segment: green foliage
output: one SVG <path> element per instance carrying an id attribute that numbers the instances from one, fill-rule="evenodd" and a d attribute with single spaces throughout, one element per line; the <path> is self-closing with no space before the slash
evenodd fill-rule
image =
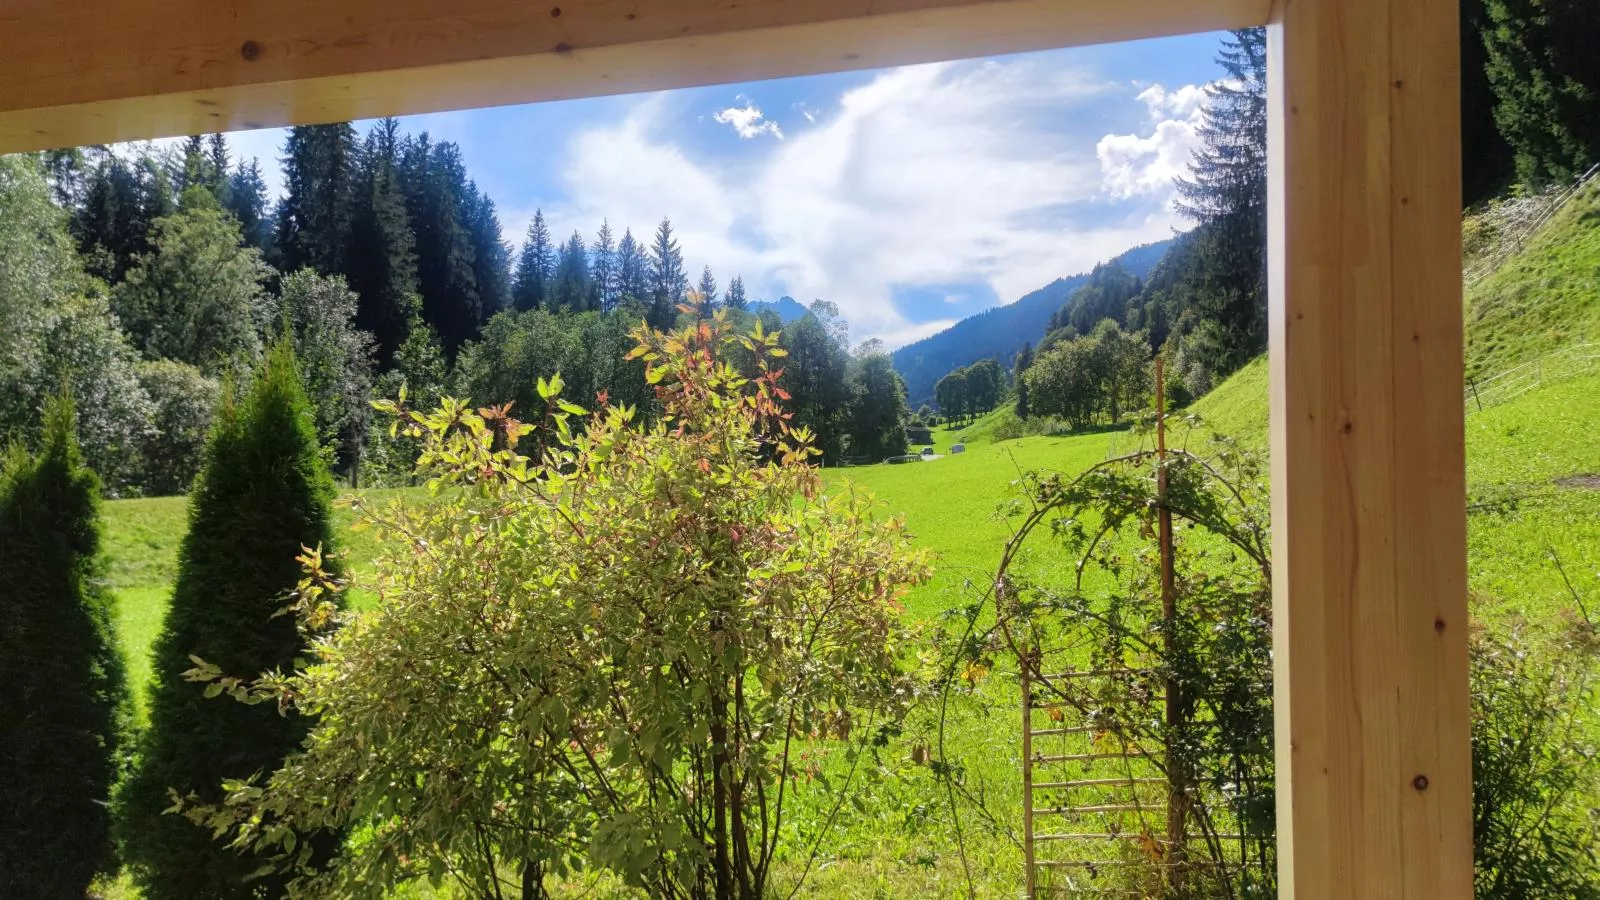
<path id="1" fill-rule="evenodd" d="M 1600 719 L 1596 712 L 1600 636 L 1580 605 L 1561 626 L 1540 628 L 1517 622 L 1505 633 L 1477 630 L 1471 646 L 1473 798 L 1476 897 L 1527 900 L 1590 900 L 1600 896 L 1600 868 L 1593 851 L 1600 843 L 1600 820 L 1594 807 L 1600 792 Z"/>
<path id="2" fill-rule="evenodd" d="M 138 443 L 145 432 L 150 405 L 134 374 L 136 355 L 118 328 L 96 283 L 84 277 L 64 229 L 64 218 L 50 202 L 49 188 L 35 162 L 27 157 L 0 158 L 0 441 L 37 439 L 49 398 L 66 387 L 75 396 L 82 410 L 76 419 L 79 445 L 89 465 L 99 472 L 113 494 L 127 487 Z"/>
<path id="3" fill-rule="evenodd" d="M 1101 321 L 1109 318 L 1121 324 L 1125 323 L 1129 303 L 1140 293 L 1140 280 L 1126 271 L 1115 261 L 1096 265 L 1085 284 L 1076 290 L 1052 317 L 1046 328 L 1046 334 L 1061 329 L 1070 329 L 1079 334 L 1087 334 Z"/>
<path id="4" fill-rule="evenodd" d="M 513 288 L 514 305 L 517 310 L 524 311 L 540 308 L 545 305 L 552 288 L 555 269 L 555 250 L 548 227 L 539 208 L 530 224 L 518 259 Z"/>
<path id="5" fill-rule="evenodd" d="M 1003 390 L 1003 374 L 996 360 L 985 359 L 949 373 L 935 385 L 935 395 L 941 412 L 956 419 L 971 420 L 995 408 L 999 403 Z"/>
<path id="6" fill-rule="evenodd" d="M 152 251 L 152 224 L 175 211 L 175 196 L 161 162 L 147 154 L 129 161 L 108 150 L 97 150 L 98 161 L 87 174 L 79 203 L 74 207 L 71 218 L 71 232 L 90 272 L 113 284 L 120 282 L 139 257 Z"/>
<path id="7" fill-rule="evenodd" d="M 369 396 L 373 375 L 373 344 L 371 336 L 355 327 L 359 299 L 340 276 L 325 277 L 307 268 L 284 277 L 280 305 L 284 327 L 291 338 L 301 380 L 313 409 L 318 437 L 323 445 L 334 449 L 339 468 L 346 471 L 356 466 L 369 421 Z"/>
<path id="8" fill-rule="evenodd" d="M 1137 760 L 1138 771 L 1162 778 L 1169 796 L 1182 799 L 1153 815 L 1138 814 L 1121 825 L 1166 840 L 1160 851 L 1135 858 L 1131 871 L 1110 873 L 1116 887 L 1141 888 L 1175 896 L 1271 896 L 1276 885 L 1272 680 L 1271 575 L 1267 504 L 1260 460 L 1220 437 L 1207 458 L 1182 450 L 1143 449 L 1090 466 L 1079 475 L 1029 474 L 1021 480 L 1026 497 L 1011 509 L 1020 519 L 994 579 L 993 610 L 1005 646 L 1033 676 L 1038 703 L 1062 705 L 1097 729 L 1089 751 L 1126 753 Z M 1029 542 L 1048 536 L 1064 550 L 1072 576 L 1063 580 L 1033 578 L 1019 561 Z M 995 664 L 984 641 L 955 643 L 969 668 Z M 1171 595 L 1163 581 L 1162 528 L 1171 536 Z M 1203 862 L 1186 872 L 1161 865 L 1184 859 Z M 1105 674 L 1052 679 L 1046 676 L 1068 670 Z M 1242 835 L 1238 840 L 1207 840 L 1218 833 Z M 1144 444 L 1154 436 L 1141 429 Z"/>
<path id="9" fill-rule="evenodd" d="M 169 360 L 140 363 L 137 368 L 139 382 L 152 404 L 150 427 L 139 446 L 139 483 L 144 493 L 158 496 L 185 492 L 198 473 L 220 386 L 194 366 Z"/>
<path id="10" fill-rule="evenodd" d="M 901 665 L 900 596 L 925 576 L 925 561 L 900 524 L 876 522 L 867 500 L 822 492 L 804 429 L 786 425 L 768 358 L 783 353 L 770 333 L 740 339 L 759 373 L 750 381 L 723 358 L 734 343 L 721 317 L 668 336 L 640 330 L 638 349 L 665 412 L 654 425 L 638 425 L 628 409 L 602 408 L 577 435 L 569 422 L 584 411 L 560 399 L 561 379 L 540 380 L 548 438 L 521 455 L 529 426 L 490 408 L 477 413 L 458 400 L 426 414 L 388 403 L 425 442 L 423 464 L 435 478 L 436 502 L 367 513 L 368 522 L 391 536 L 375 582 L 383 604 L 318 642 L 311 667 L 246 685 L 204 666 L 216 689 L 323 713 L 309 742 L 266 780 L 233 784 L 225 803 L 190 810 L 193 816 L 229 833 L 235 847 L 278 851 L 311 896 L 376 896 L 406 881 L 451 879 L 467 897 L 500 897 L 507 875 L 522 882 L 522 897 L 539 896 L 543 874 L 600 866 L 656 896 L 762 898 L 787 831 L 784 809 L 806 770 L 800 754 L 856 753 L 833 741 L 869 742 L 913 695 Z M 310 873 L 283 828 L 349 828 L 361 835 L 328 872 Z M 319 626 L 327 613 L 322 579 L 313 574 L 297 604 L 304 620 Z"/>
<path id="11" fill-rule="evenodd" d="M 907 443 L 905 424 L 909 414 L 906 402 L 904 382 L 894 370 L 892 361 L 887 354 L 879 352 L 851 360 L 848 373 L 849 409 L 849 453 L 855 456 L 864 456 L 874 461 L 906 453 Z"/>
<path id="12" fill-rule="evenodd" d="M 312 412 L 300 385 L 292 350 L 282 342 L 272 349 L 242 397 L 224 396 L 207 449 L 204 468 L 191 494 L 188 530 L 182 543 L 176 587 L 154 655 L 149 720 L 134 773 L 117 798 L 119 837 L 135 879 L 149 900 L 275 896 L 283 889 L 279 880 L 246 881 L 262 862 L 218 846 L 206 831 L 166 811 L 174 793 L 221 800 L 223 781 L 274 768 L 299 743 L 311 724 L 308 716 L 206 698 L 206 687 L 183 678 L 196 657 L 243 673 L 288 668 L 307 646 L 292 617 L 278 615 L 301 576 L 297 557 L 303 547 L 330 548 L 332 482 L 318 449 Z M 331 842 L 325 838 L 307 842 L 320 849 Z"/>
<path id="13" fill-rule="evenodd" d="M 347 121 L 329 124 L 292 127 L 285 141 L 283 162 L 285 194 L 276 211 L 277 216 L 274 264 L 282 271 L 295 271 L 308 267 L 328 275 L 345 273 L 357 187 L 355 130 Z"/>
<path id="14" fill-rule="evenodd" d="M 100 549 L 99 482 L 78 453 L 71 400 L 57 398 L 47 409 L 41 450 L 31 457 L 15 444 L 0 459 L 0 591 L 0 684 L 0 802 L 0 895 L 39 898 L 81 899 L 95 874 L 109 868 L 113 858 L 107 803 L 113 784 L 125 766 L 131 716 L 123 665 L 112 623 L 112 598 L 105 589 Z"/>
<path id="15" fill-rule="evenodd" d="M 463 343 L 476 337 L 486 312 L 477 281 L 474 224 L 478 214 L 471 203 L 476 188 L 471 191 L 459 148 L 451 142 L 432 143 L 426 133 L 402 141 L 400 157 L 401 186 L 417 249 L 417 280 L 424 318 L 438 335 L 449 359 Z"/>
<path id="16" fill-rule="evenodd" d="M 658 226 L 648 253 L 648 320 L 652 327 L 660 329 L 670 327 L 676 316 L 676 306 L 684 300 L 688 291 L 688 278 L 680 248 L 673 231 L 669 217 L 664 217 Z"/>
<path id="17" fill-rule="evenodd" d="M 192 188 L 185 194 L 179 211 L 156 221 L 152 227 L 153 252 L 137 257 L 135 264 L 114 294 L 114 309 L 135 343 L 149 359 L 170 358 L 193 365 L 213 376 L 251 361 L 261 352 L 259 334 L 270 318 L 262 285 L 271 272 L 256 250 L 242 246 L 238 225 L 204 188 Z"/>
<path id="18" fill-rule="evenodd" d="M 1518 179 L 1530 184 L 1569 178 L 1593 162 L 1600 151 L 1600 60 L 1594 49 L 1600 42 L 1600 25 L 1592 4 L 1581 0 L 1482 0 L 1481 37 L 1486 54 L 1486 73 L 1497 102 L 1493 113 L 1501 133 L 1514 151 Z"/>
<path id="19" fill-rule="evenodd" d="M 1123 411 L 1146 402 L 1150 388 L 1148 345 L 1143 336 L 1125 334 L 1112 320 L 1105 320 L 1097 327 L 1092 335 L 1062 340 L 1041 348 L 1025 375 L 1032 410 L 1037 414 L 1064 418 L 1076 429 L 1086 429 L 1103 414 L 1112 425 L 1120 422 Z"/>
<path id="20" fill-rule="evenodd" d="M 849 393 L 847 378 L 849 355 L 835 307 L 819 300 L 807 314 L 783 327 L 780 333 L 781 345 L 788 354 L 780 383 L 795 424 L 809 429 L 824 466 L 836 464 L 843 454 Z"/>
<path id="21" fill-rule="evenodd" d="M 373 336 L 379 364 L 387 367 L 406 336 L 417 299 L 416 249 L 399 182 L 399 148 L 398 121 L 392 118 L 381 120 L 368 134 L 361 157 L 347 266 L 350 288 L 360 297 L 355 324 Z"/>

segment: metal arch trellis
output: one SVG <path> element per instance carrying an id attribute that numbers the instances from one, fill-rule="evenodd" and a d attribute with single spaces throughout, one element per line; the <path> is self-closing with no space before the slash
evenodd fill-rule
<path id="1" fill-rule="evenodd" d="M 1054 657 L 1071 649 L 1044 650 L 1032 638 L 1019 639 L 1008 624 L 1006 572 L 1016 546 L 1042 514 L 1039 509 L 1009 547 L 994 589 L 1001 630 L 1018 658 L 1022 708 L 1022 775 L 1024 876 L 1027 897 L 1240 897 L 1247 869 L 1265 862 L 1261 840 L 1212 779 L 1200 777 L 1188 746 L 1190 725 L 1204 716 L 1206 687 L 1177 677 L 1170 666 L 1178 609 L 1175 584 L 1172 509 L 1168 501 L 1168 471 L 1161 364 L 1157 361 L 1156 449 L 1109 460 L 1101 466 L 1155 458 L 1156 482 L 1152 503 L 1160 558 L 1160 628 L 1141 659 L 1115 660 L 1082 670 L 1058 665 Z M 1269 670 L 1252 685 L 1258 696 L 1271 696 Z M 1258 535 L 1257 561 L 1267 570 L 1264 535 Z"/>

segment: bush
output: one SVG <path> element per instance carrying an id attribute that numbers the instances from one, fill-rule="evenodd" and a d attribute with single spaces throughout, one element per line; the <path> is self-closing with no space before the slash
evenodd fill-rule
<path id="1" fill-rule="evenodd" d="M 1596 712 L 1596 663 L 1600 649 L 1600 635 L 1586 617 L 1576 616 L 1555 633 L 1543 632 L 1519 622 L 1502 635 L 1478 630 L 1471 643 L 1473 793 L 1476 897 L 1527 900 L 1592 900 L 1600 897 L 1600 865 L 1594 850 L 1600 846 L 1600 811 L 1595 808 L 1600 792 L 1600 716 Z"/>
<path id="2" fill-rule="evenodd" d="M 140 453 L 139 483 L 144 493 L 152 495 L 169 495 L 186 492 L 199 471 L 219 389 L 217 382 L 205 376 L 194 366 L 170 360 L 140 363 L 137 370 L 139 381 L 152 404 L 151 427 L 145 434 Z"/>
<path id="3" fill-rule="evenodd" d="M 366 514 L 390 536 L 374 587 L 383 601 L 317 647 L 316 664 L 285 679 L 215 684 L 250 699 L 284 702 L 324 713 L 306 746 L 266 781 L 234 785 L 226 804 L 190 810 L 199 821 L 231 832 L 235 847 L 284 852 L 283 867 L 296 870 L 295 845 L 281 839 L 283 826 L 348 828 L 362 835 L 327 873 L 304 873 L 307 892 L 328 897 L 378 896 L 404 881 L 450 877 L 466 897 L 500 897 L 502 875 L 517 875 L 523 897 L 542 896 L 543 873 L 602 866 L 654 897 L 760 899 L 791 823 L 783 814 L 801 779 L 846 738 L 862 747 L 915 696 L 902 657 L 899 596 L 927 573 L 900 523 L 880 523 L 865 498 L 825 495 L 803 431 L 790 431 L 776 401 L 775 338 L 746 338 L 761 373 L 750 382 L 721 360 L 731 344 L 720 314 L 671 336 L 638 334 L 664 414 L 648 426 L 617 406 L 599 411 L 577 435 L 568 420 L 583 411 L 554 399 L 560 382 L 538 384 L 548 415 L 541 429 L 449 398 L 436 413 L 406 413 L 439 490 L 436 503 Z M 312 626 L 326 618 L 315 578 L 298 607 Z M 844 801 L 849 784 L 811 788 Z"/>
<path id="4" fill-rule="evenodd" d="M 292 350 L 282 343 L 271 351 L 243 398 L 224 396 L 205 454 L 205 466 L 191 494 L 188 529 L 180 551 L 180 567 L 170 608 L 154 651 L 149 728 L 143 738 L 135 771 L 119 798 L 119 831 L 135 880 L 148 900 L 274 896 L 282 891 L 281 879 L 246 880 L 263 861 L 228 850 L 181 816 L 162 814 L 172 805 L 171 792 L 219 801 L 224 780 L 275 769 L 311 727 L 308 717 L 205 698 L 206 687 L 183 678 L 195 657 L 239 671 L 257 672 L 290 666 L 307 648 L 292 616 L 279 616 L 300 577 L 301 547 L 331 547 L 330 508 L 334 485 L 319 452 L 311 411 L 299 382 Z"/>
<path id="5" fill-rule="evenodd" d="M 31 458 L 15 444 L 0 462 L 0 615 L 0 795 L 0 897 L 82 898 L 95 874 L 107 868 L 112 856 L 107 799 L 124 761 L 131 709 L 112 625 L 111 600 L 99 575 L 99 479 L 84 467 L 75 438 L 74 414 L 69 400 L 55 400 L 47 411 L 42 450 Z"/>

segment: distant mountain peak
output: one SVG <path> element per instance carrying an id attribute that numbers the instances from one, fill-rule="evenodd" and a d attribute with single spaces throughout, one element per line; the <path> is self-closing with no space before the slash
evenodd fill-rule
<path id="1" fill-rule="evenodd" d="M 809 311 L 806 306 L 789 296 L 785 295 L 774 301 L 755 301 L 750 303 L 750 311 L 759 313 L 763 309 L 770 309 L 776 313 L 782 322 L 786 324 L 802 317 Z"/>

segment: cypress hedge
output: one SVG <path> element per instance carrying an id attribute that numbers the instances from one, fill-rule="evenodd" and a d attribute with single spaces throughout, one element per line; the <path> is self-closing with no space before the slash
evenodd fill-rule
<path id="1" fill-rule="evenodd" d="M 285 887 L 276 876 L 252 877 L 265 860 L 229 849 L 182 815 L 170 814 L 172 792 L 219 803 L 224 780 L 271 772 L 302 741 L 311 723 L 303 717 L 281 714 L 273 704 L 247 705 L 226 697 L 203 697 L 206 685 L 184 680 L 194 657 L 216 665 L 226 674 L 246 677 L 292 665 L 306 648 L 293 615 L 280 615 L 303 572 L 296 558 L 303 546 L 332 550 L 330 505 L 336 489 L 319 450 L 313 416 L 288 342 L 280 342 L 268 354 L 243 397 L 231 389 L 219 405 L 201 472 L 190 495 L 188 530 L 180 549 L 179 570 L 170 607 L 154 650 L 149 723 L 134 771 L 118 800 L 118 824 L 126 862 L 147 900 L 223 900 L 281 896 Z M 337 847 L 337 836 L 314 837 L 325 853 Z"/>
<path id="2" fill-rule="evenodd" d="M 47 407 L 41 452 L 31 456 L 15 445 L 0 460 L 0 898 L 83 898 L 95 874 L 108 868 L 113 855 L 107 801 L 125 760 L 132 709 L 113 629 L 112 600 L 102 581 L 99 521 L 100 484 L 97 476 L 84 465 L 76 439 L 75 415 L 70 399 L 58 398 Z"/>

